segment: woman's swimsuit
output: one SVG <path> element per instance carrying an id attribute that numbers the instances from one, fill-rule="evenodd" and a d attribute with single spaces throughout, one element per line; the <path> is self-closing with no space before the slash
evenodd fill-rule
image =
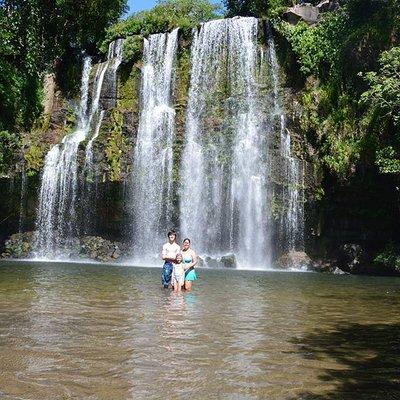
<path id="1" fill-rule="evenodd" d="M 197 276 L 194 267 L 192 267 L 185 271 L 185 281 L 193 281 L 197 279 Z M 190 257 L 185 257 L 184 255 L 183 259 L 183 263 L 185 264 L 189 264 L 192 262 L 192 258 Z"/>

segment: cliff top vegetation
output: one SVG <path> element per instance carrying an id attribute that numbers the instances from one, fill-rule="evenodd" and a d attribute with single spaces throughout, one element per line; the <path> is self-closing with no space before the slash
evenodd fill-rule
<path id="1" fill-rule="evenodd" d="M 125 38 L 134 35 L 141 35 L 145 36 L 156 33 L 166 32 L 178 27 L 185 32 L 189 31 L 196 25 L 222 16 L 222 8 L 217 4 L 213 4 L 207 0 L 159 0 L 156 6 L 149 10 L 141 11 L 133 14 L 126 19 L 115 24 L 108 28 L 105 39 L 101 44 L 100 49 L 104 54 L 107 50 L 108 44 L 113 40 L 121 37 Z"/>

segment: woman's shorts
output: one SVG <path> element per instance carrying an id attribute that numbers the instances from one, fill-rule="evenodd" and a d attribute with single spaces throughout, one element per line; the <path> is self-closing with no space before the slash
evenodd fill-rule
<path id="1" fill-rule="evenodd" d="M 195 270 L 193 270 L 195 269 L 191 270 L 187 273 L 185 277 L 185 281 L 193 281 L 197 279 L 197 276 Z"/>

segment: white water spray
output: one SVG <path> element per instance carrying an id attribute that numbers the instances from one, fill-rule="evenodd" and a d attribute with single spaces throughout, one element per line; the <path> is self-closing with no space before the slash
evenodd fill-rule
<path id="1" fill-rule="evenodd" d="M 177 48 L 178 28 L 170 33 L 155 34 L 144 40 L 144 64 L 142 70 L 141 109 L 136 146 L 134 152 L 133 172 L 131 194 L 131 208 L 133 220 L 133 245 L 135 254 L 140 254 L 140 258 L 153 252 L 155 241 L 162 240 L 170 223 L 172 204 L 172 172 L 175 111 L 172 105 L 172 86 L 174 75 L 174 65 L 176 57 Z"/>

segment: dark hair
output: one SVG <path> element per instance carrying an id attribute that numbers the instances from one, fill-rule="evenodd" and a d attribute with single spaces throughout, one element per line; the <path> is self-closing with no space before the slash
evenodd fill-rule
<path id="1" fill-rule="evenodd" d="M 169 231 L 168 230 L 167 236 L 170 237 L 168 236 L 173 235 L 177 236 L 176 231 L 172 229 Z"/>
<path id="2" fill-rule="evenodd" d="M 190 245 L 191 242 L 189 238 L 185 238 L 182 242 L 183 243 L 186 241 L 188 241 Z"/>

